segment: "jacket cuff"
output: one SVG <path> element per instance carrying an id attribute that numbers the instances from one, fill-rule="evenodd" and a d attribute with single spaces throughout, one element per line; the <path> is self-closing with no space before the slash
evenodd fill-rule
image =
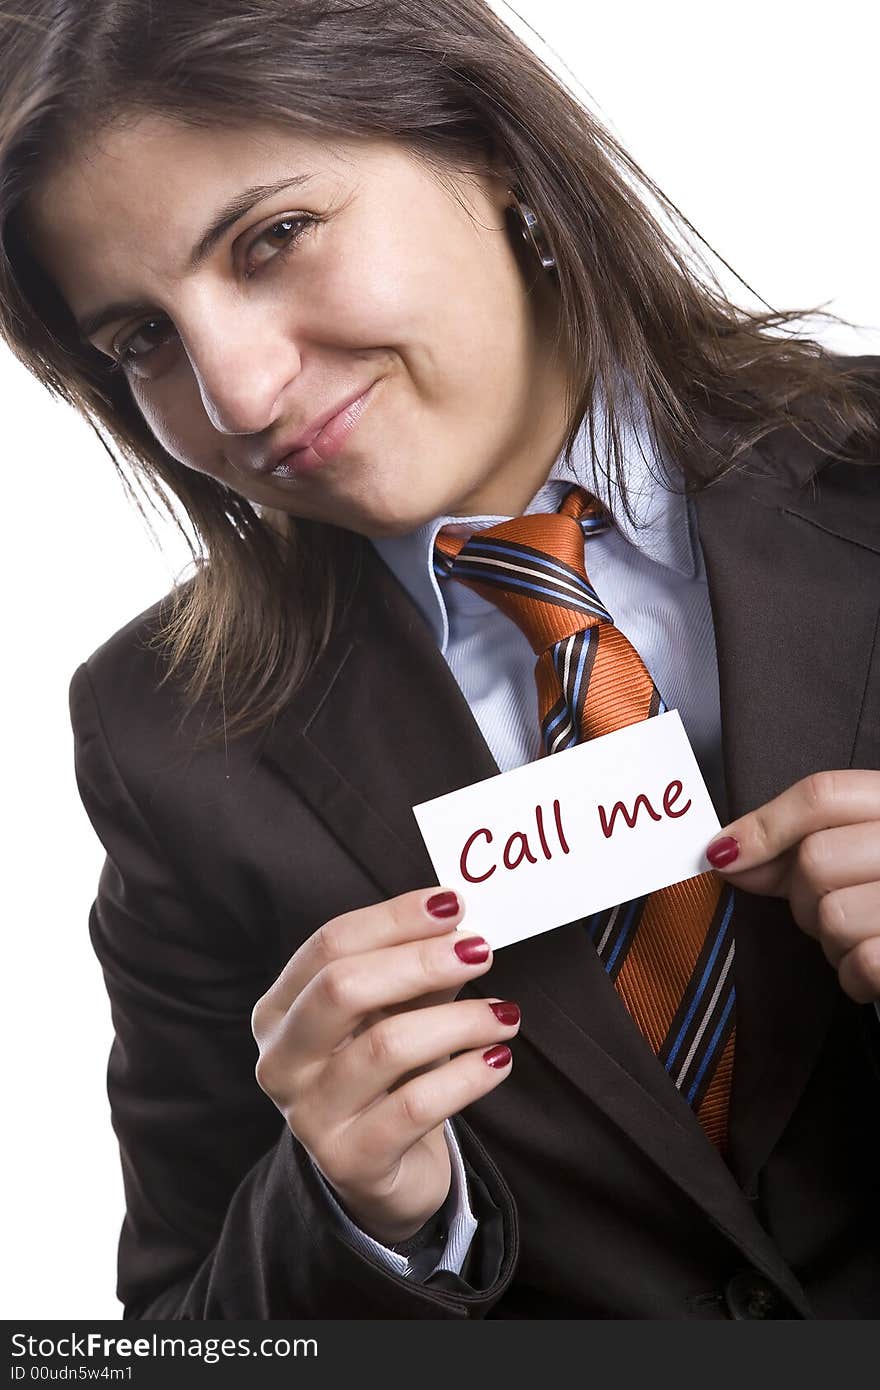
<path id="1" fill-rule="evenodd" d="M 452 1174 L 449 1192 L 442 1206 L 414 1235 L 389 1247 L 375 1240 L 357 1226 L 346 1213 L 320 1169 L 310 1160 L 342 1230 L 354 1248 L 376 1259 L 386 1268 L 401 1276 L 421 1282 L 442 1269 L 456 1275 L 461 1273 L 478 1227 L 469 1199 L 465 1166 L 452 1124 L 448 1119 L 443 1126 L 450 1155 Z"/>

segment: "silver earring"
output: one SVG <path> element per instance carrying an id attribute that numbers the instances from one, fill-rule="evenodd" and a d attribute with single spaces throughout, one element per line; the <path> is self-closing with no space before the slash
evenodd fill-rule
<path id="1" fill-rule="evenodd" d="M 533 209 L 519 198 L 513 189 L 509 190 L 514 200 L 513 206 L 520 223 L 521 234 L 536 255 L 543 269 L 548 272 L 556 267 L 556 259 L 550 252 L 539 219 Z"/>

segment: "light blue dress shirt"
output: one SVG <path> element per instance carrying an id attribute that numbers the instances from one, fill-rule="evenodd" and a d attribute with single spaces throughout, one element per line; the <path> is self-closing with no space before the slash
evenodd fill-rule
<path id="1" fill-rule="evenodd" d="M 616 484 L 594 473 L 586 423 L 581 427 L 569 464 L 561 453 L 525 513 L 556 511 L 568 488 L 577 483 L 605 502 L 617 525 L 585 540 L 585 562 L 590 581 L 618 626 L 639 651 L 669 709 L 678 709 L 722 823 L 727 819 L 721 752 L 720 709 L 713 625 L 704 568 L 690 501 L 683 495 L 682 475 L 652 447 L 644 416 L 636 414 L 622 431 L 626 485 L 635 520 L 626 517 Z M 538 758 L 541 747 L 534 653 L 522 631 L 493 604 L 455 580 L 440 581 L 433 570 L 433 542 L 441 526 L 463 536 L 510 518 L 497 515 L 463 516 L 440 516 L 406 535 L 373 539 L 372 544 L 420 609 L 502 773 Z M 452 1160 L 457 1206 L 438 1268 L 460 1272 L 477 1225 L 469 1204 L 464 1167 L 451 1121 L 444 1126 Z M 416 1277 L 406 1258 L 374 1241 L 352 1223 L 324 1183 L 328 1197 L 352 1244 L 399 1274 Z"/>

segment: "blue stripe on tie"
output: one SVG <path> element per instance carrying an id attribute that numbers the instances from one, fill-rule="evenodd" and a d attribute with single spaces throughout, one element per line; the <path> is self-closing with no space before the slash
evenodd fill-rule
<path id="1" fill-rule="evenodd" d="M 644 897 L 631 901 L 622 929 L 619 934 L 612 954 L 605 964 L 606 973 L 610 973 L 625 941 L 627 937 L 632 919 L 640 903 L 644 901 Z"/>
<path id="2" fill-rule="evenodd" d="M 698 986 L 697 993 L 692 1001 L 675 1042 L 665 1065 L 668 1073 L 670 1071 L 687 1030 L 697 1009 L 705 989 L 706 983 L 710 975 L 720 947 L 725 936 L 732 912 L 734 898 L 731 892 L 711 953 Z"/>
<path id="3" fill-rule="evenodd" d="M 587 654 L 589 650 L 589 637 L 582 642 L 578 668 L 574 679 L 573 694 L 569 702 L 569 706 L 572 718 L 572 734 L 571 738 L 566 746 L 569 747 L 576 743 L 581 731 L 576 726 L 575 711 L 577 710 L 580 685 Z"/>
<path id="4" fill-rule="evenodd" d="M 592 616 L 604 617 L 610 621 L 610 614 L 601 606 L 594 608 L 575 596 L 523 580 L 514 573 L 505 572 L 503 578 L 494 574 L 474 574 L 475 582 L 494 583 L 509 588 L 518 588 L 562 599 L 573 611 L 580 607 Z M 466 572 L 459 577 L 468 578 Z"/>
<path id="5" fill-rule="evenodd" d="M 565 707 L 548 726 L 544 732 L 546 740 L 548 738 L 556 726 L 565 718 L 569 718 L 569 710 Z"/>
<path id="6" fill-rule="evenodd" d="M 565 698 L 564 683 L 563 677 L 564 675 L 565 661 L 563 649 L 570 639 L 573 634 L 571 634 L 567 637 L 561 638 L 554 643 L 552 648 L 551 653 L 555 674 L 559 682 L 563 699 Z"/>
<path id="7" fill-rule="evenodd" d="M 510 555 L 525 568 L 543 570 L 538 557 L 511 545 L 490 545 L 486 542 L 476 546 L 462 546 L 452 563 L 461 560 L 464 567 L 481 563 L 500 574 L 520 573 L 518 571 L 500 570 L 494 555 L 484 555 L 484 550 L 495 550 L 501 555 Z M 570 570 L 560 564 L 553 564 L 552 569 L 558 571 L 561 577 L 597 603 L 599 602 L 599 596 L 591 585 L 574 570 Z M 550 585 L 555 579 L 555 575 L 547 574 L 546 579 Z"/>
<path id="8" fill-rule="evenodd" d="M 583 577 L 569 567 L 553 560 L 541 553 L 536 555 L 518 546 L 497 541 L 478 541 L 471 552 L 484 549 L 514 556 L 525 562 L 537 563 L 555 571 L 579 585 L 584 585 L 585 581 Z M 595 593 L 587 583 L 586 588 L 596 597 Z"/>
<path id="9" fill-rule="evenodd" d="M 723 1013 L 710 1042 L 709 1047 L 688 1093 L 687 1100 L 691 1103 L 707 1067 L 716 1049 L 719 1038 L 725 1027 L 735 1000 L 735 988 L 731 988 L 731 992 Z"/>
<path id="10" fill-rule="evenodd" d="M 563 719 L 569 717 L 569 711 L 566 705 L 563 703 L 563 707 L 559 714 L 551 721 L 543 731 L 543 735 L 546 743 L 550 735 Z M 561 675 L 558 669 L 558 659 L 562 645 L 570 639 L 563 638 L 555 644 L 552 653 L 553 661 L 557 665 L 556 674 L 560 682 L 560 689 L 562 685 Z M 563 702 L 565 700 L 565 693 L 562 689 Z"/>
<path id="11" fill-rule="evenodd" d="M 598 629 L 595 628 L 586 630 L 583 643 L 581 662 L 578 673 L 577 684 L 575 692 L 575 700 L 573 708 L 576 711 L 581 692 L 581 686 L 583 682 L 583 669 L 594 642 L 598 643 Z"/>
<path id="12" fill-rule="evenodd" d="M 475 540 L 473 547 L 468 543 L 464 562 L 467 566 L 469 558 L 473 560 L 485 559 L 488 565 L 492 565 L 492 556 L 484 557 L 481 552 L 486 551 L 509 555 L 519 560 L 521 564 L 554 570 L 577 586 L 593 600 L 602 606 L 597 593 L 583 577 L 569 567 L 557 563 L 516 546 L 499 542 L 479 541 Z M 464 547 L 454 559 L 459 559 L 466 547 Z M 548 580 L 552 579 L 553 575 L 548 575 Z"/>
<path id="13" fill-rule="evenodd" d="M 577 702 L 581 680 L 586 658 L 589 648 L 589 639 L 587 636 L 582 643 L 579 664 L 575 679 L 573 690 L 572 709 L 577 708 Z"/>

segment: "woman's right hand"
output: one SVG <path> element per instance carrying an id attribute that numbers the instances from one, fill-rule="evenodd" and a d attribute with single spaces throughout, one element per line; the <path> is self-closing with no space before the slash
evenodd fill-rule
<path id="1" fill-rule="evenodd" d="M 461 901 L 446 889 L 418 890 L 332 919 L 305 941 L 252 1011 L 252 1029 L 259 1048 L 255 1077 L 340 1198 L 350 1217 L 368 1234 L 387 1246 L 412 1236 L 445 1202 L 451 1179 L 451 1164 L 443 1130 L 444 1121 L 496 1087 L 511 1073 L 511 1056 L 505 1043 L 517 1033 L 520 1011 L 508 1002 L 454 998 L 466 982 L 489 971 L 493 956 L 486 942 L 454 930 L 463 915 Z"/>

